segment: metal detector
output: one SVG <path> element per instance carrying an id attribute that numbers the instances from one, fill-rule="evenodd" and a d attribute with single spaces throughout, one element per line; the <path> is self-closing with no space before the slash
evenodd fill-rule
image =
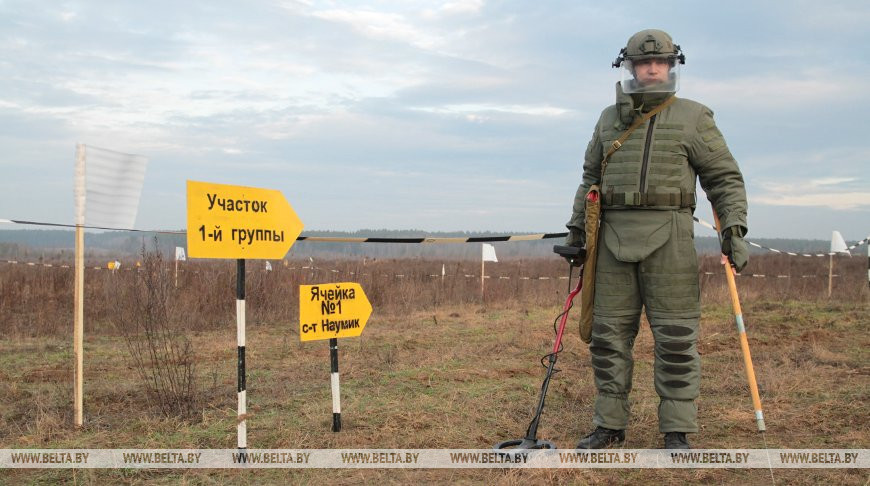
<path id="1" fill-rule="evenodd" d="M 550 441 L 537 438 L 537 430 L 544 407 L 547 392 L 550 380 L 554 372 L 558 354 L 562 350 L 561 342 L 569 312 L 573 304 L 573 300 L 580 291 L 582 287 L 583 262 L 585 258 L 585 249 L 572 246 L 554 245 L 553 252 L 569 260 L 569 289 L 574 266 L 580 266 L 580 277 L 574 289 L 570 290 L 562 311 L 556 318 L 559 322 L 556 333 L 556 337 L 552 352 L 543 357 L 541 361 L 548 360 L 547 371 L 541 389 L 540 395 L 535 414 L 527 430 L 525 437 L 521 439 L 514 439 L 500 442 L 493 447 L 494 451 L 499 451 L 505 454 L 514 454 L 522 450 L 533 449 L 556 449 L 556 445 Z"/>

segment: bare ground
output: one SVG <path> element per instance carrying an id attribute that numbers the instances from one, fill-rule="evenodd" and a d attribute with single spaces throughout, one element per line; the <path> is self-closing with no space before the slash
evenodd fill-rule
<path id="1" fill-rule="evenodd" d="M 294 322 L 263 322 L 247 328 L 248 445 L 253 448 L 488 448 L 498 441 L 522 436 L 533 411 L 545 369 L 538 362 L 553 344 L 552 321 L 559 309 L 511 302 L 494 304 L 445 305 L 401 316 L 373 316 L 361 337 L 340 340 L 343 431 L 331 433 L 331 406 L 327 341 L 300 343 Z M 757 432 L 733 319 L 726 301 L 705 304 L 700 341 L 703 374 L 699 413 L 702 432 L 691 437 L 693 446 L 707 448 L 870 448 L 867 408 L 870 376 L 868 325 L 870 309 L 866 300 L 859 302 L 777 300 L 744 302 L 744 312 L 768 428 L 764 438 Z M 87 335 L 85 347 L 85 428 L 72 428 L 71 340 L 57 337 L 21 337 L 0 339 L 0 448 L 233 448 L 236 443 L 236 351 L 234 326 L 193 333 L 202 413 L 193 422 L 164 417 L 150 404 L 119 336 Z M 0 472 L 0 483 L 240 484 L 328 482 L 332 484 L 371 483 L 621 484 L 672 483 L 777 484 L 868 484 L 867 470 L 782 469 L 771 471 L 732 469 L 686 470 L 259 470 L 128 471 L 124 470 L 9 470 Z M 571 320 L 550 392 L 539 435 L 569 449 L 589 429 L 594 391 L 587 350 L 576 335 L 576 320 Z M 644 324 L 637 341 L 632 417 L 625 448 L 660 448 L 656 414 L 658 400 L 652 385 L 652 337 Z"/>

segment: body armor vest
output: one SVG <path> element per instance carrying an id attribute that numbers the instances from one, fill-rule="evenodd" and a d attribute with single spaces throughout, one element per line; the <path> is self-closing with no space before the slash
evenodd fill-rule
<path id="1" fill-rule="evenodd" d="M 673 111 L 670 106 L 636 129 L 612 156 L 608 162 L 601 186 L 603 206 L 611 208 L 640 208 L 673 209 L 695 206 L 695 171 L 689 162 L 685 130 L 685 124 L 671 119 Z M 605 153 L 622 132 L 619 125 L 601 131 L 601 150 Z"/>

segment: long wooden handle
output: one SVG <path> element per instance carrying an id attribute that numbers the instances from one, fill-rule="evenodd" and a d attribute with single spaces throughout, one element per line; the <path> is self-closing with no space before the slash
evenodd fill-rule
<path id="1" fill-rule="evenodd" d="M 726 256 L 722 254 L 722 262 L 725 268 L 726 279 L 728 283 L 732 305 L 734 313 L 748 381 L 754 408 L 758 431 L 763 433 L 766 429 L 754 370 L 743 318 L 742 311 L 737 290 L 734 272 Z M 716 224 L 717 232 L 721 233 L 721 225 L 718 217 L 714 209 L 714 219 Z"/>

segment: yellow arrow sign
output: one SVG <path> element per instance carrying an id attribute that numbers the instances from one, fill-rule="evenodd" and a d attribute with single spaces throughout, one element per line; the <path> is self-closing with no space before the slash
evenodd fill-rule
<path id="1" fill-rule="evenodd" d="M 282 259 L 302 231 L 303 224 L 280 191 L 276 190 L 191 181 L 187 180 L 187 235 L 188 257 L 195 258 L 262 259 Z"/>
<path id="2" fill-rule="evenodd" d="M 300 341 L 306 341 L 360 336 L 372 311 L 372 307 L 359 283 L 342 282 L 314 285 L 300 285 Z"/>

